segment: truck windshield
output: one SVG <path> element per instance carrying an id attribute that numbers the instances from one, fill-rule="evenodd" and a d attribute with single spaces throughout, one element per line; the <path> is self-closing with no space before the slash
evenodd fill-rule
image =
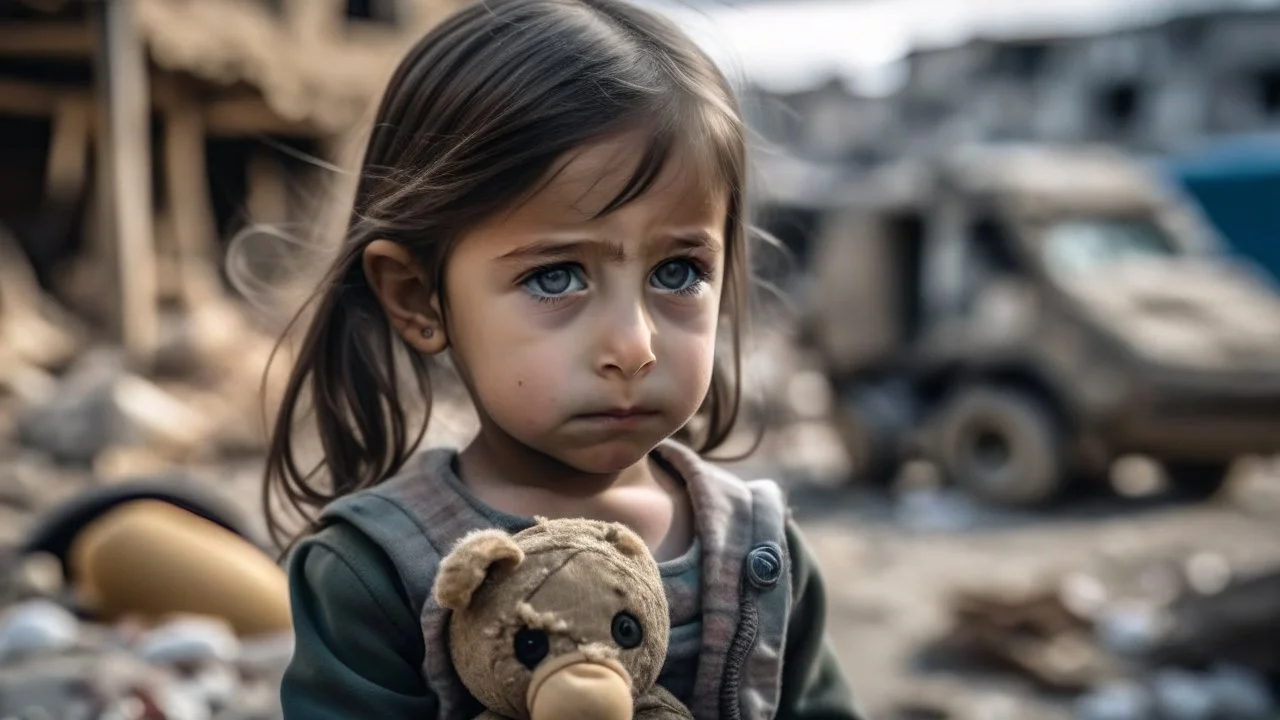
<path id="1" fill-rule="evenodd" d="M 1045 229 L 1043 250 L 1046 263 L 1052 272 L 1073 275 L 1089 272 L 1119 263 L 1150 258 L 1169 257 L 1179 253 L 1172 239 L 1159 225 L 1147 218 L 1072 218 L 1051 222 Z"/>

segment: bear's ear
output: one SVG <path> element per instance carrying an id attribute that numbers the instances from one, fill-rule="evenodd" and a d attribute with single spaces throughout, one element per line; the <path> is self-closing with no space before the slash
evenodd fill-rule
<path id="1" fill-rule="evenodd" d="M 486 529 L 472 532 L 465 536 L 442 561 L 437 573 L 433 590 L 434 596 L 441 607 L 455 611 L 464 609 L 469 606 L 473 595 L 491 571 L 498 565 L 517 566 L 524 560 L 524 553 L 509 534 L 495 529 Z"/>
<path id="2" fill-rule="evenodd" d="M 639 557 L 649 552 L 642 539 L 626 526 L 619 523 L 611 523 L 605 528 L 604 539 L 615 547 L 624 556 L 632 558 Z"/>

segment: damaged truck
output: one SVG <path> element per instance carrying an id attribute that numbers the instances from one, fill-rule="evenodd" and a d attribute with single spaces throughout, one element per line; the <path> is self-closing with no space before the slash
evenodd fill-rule
<path id="1" fill-rule="evenodd" d="M 1280 453 L 1280 295 L 1264 274 L 1220 251 L 1220 241 L 1191 205 L 1135 158 L 1109 148 L 983 145 L 955 149 L 944 156 L 895 161 L 844 187 L 815 235 L 804 332 L 836 390 L 838 425 L 861 477 L 889 480 L 904 458 L 932 460 L 947 480 L 993 505 L 1032 506 L 1047 504 L 1074 487 L 1106 478 L 1117 458 L 1136 454 L 1157 461 L 1171 489 L 1190 496 L 1211 496 L 1222 486 L 1238 456 Z"/>

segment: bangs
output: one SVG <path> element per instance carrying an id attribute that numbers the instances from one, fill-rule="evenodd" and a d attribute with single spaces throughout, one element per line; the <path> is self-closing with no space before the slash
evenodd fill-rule
<path id="1" fill-rule="evenodd" d="M 644 196 L 677 157 L 682 164 L 682 178 L 707 192 L 722 191 L 738 197 L 743 192 L 745 159 L 744 139 L 732 115 L 724 114 L 717 106 L 695 101 L 692 107 L 669 106 L 653 112 L 643 112 L 640 120 L 624 124 L 628 131 L 646 136 L 645 146 L 631 174 L 619 190 L 596 214 L 596 218 L 605 216 Z"/>

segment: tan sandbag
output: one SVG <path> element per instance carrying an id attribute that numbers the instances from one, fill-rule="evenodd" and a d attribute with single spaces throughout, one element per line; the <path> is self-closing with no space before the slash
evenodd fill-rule
<path id="1" fill-rule="evenodd" d="M 158 620 L 174 614 L 195 614 L 222 617 L 242 636 L 290 629 L 291 621 L 286 573 L 265 553 L 246 540 L 216 524 L 165 502 L 141 499 L 121 505 L 86 526 L 73 541 L 68 556 L 79 594 L 91 608 L 110 621 L 133 615 Z"/>

